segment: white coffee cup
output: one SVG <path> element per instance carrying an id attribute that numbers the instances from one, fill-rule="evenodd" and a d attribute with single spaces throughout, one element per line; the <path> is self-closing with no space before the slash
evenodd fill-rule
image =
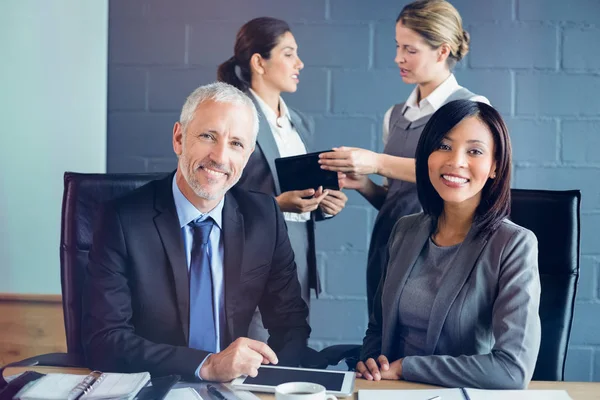
<path id="1" fill-rule="evenodd" d="M 306 382 L 289 382 L 276 386 L 275 391 L 275 396 L 276 400 L 338 400 L 335 396 L 326 394 L 326 390 L 324 386 L 318 384 Z"/>

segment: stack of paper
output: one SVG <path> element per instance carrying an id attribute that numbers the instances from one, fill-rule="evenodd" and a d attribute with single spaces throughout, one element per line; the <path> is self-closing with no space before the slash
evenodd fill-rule
<path id="1" fill-rule="evenodd" d="M 421 390 L 358 390 L 358 400 L 426 400 L 439 395 L 444 400 L 465 400 L 460 389 L 425 389 Z"/>
<path id="2" fill-rule="evenodd" d="M 460 389 L 425 389 L 423 390 L 359 390 L 358 395 L 358 400 L 426 400 L 438 396 L 443 400 L 504 400 L 508 399 L 513 400 L 572 400 L 566 391 L 560 390 L 491 390 L 465 389 L 466 394 Z"/>
<path id="3" fill-rule="evenodd" d="M 472 400 L 486 399 L 487 400 L 504 400 L 506 399 L 515 400 L 572 400 L 565 390 L 491 390 L 465 389 L 469 397 Z"/>

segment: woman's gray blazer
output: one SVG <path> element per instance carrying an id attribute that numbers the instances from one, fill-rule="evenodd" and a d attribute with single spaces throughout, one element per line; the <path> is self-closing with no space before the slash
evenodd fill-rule
<path id="1" fill-rule="evenodd" d="M 398 326 L 398 305 L 400 294 L 415 263 L 432 231 L 432 219 L 421 212 L 401 218 L 394 228 L 388 247 L 388 261 L 375 297 L 374 308 L 363 344 L 361 360 L 385 354 L 391 362 L 403 357 L 403 379 L 450 387 L 464 387 L 508 389 L 520 389 L 526 387 L 533 374 L 540 343 L 541 332 L 539 314 L 540 283 L 538 269 L 537 239 L 532 232 L 505 219 L 495 231 L 487 235 L 477 235 L 478 227 L 474 224 L 457 253 L 433 302 L 427 333 L 425 354 L 420 356 L 405 356 L 400 354 L 395 332 Z"/>
<path id="2" fill-rule="evenodd" d="M 245 167 L 237 186 L 246 190 L 257 191 L 271 195 L 275 197 L 281 194 L 275 163 L 275 159 L 280 157 L 279 151 L 269 124 L 257 100 L 251 92 L 247 91 L 246 93 L 256 107 L 259 119 L 259 129 L 256 146 Z M 309 288 L 314 288 L 317 298 L 322 290 L 317 267 L 315 231 L 315 221 L 327 219 L 319 209 L 311 213 L 311 218 L 307 223 L 308 247 L 306 256 L 308 267 L 308 282 L 300 282 L 303 287 L 308 284 Z M 298 133 L 307 150 L 311 151 L 314 132 L 314 123 L 312 119 L 292 108 L 288 107 L 292 124 Z M 296 254 L 295 257 L 303 257 L 303 255 Z"/>

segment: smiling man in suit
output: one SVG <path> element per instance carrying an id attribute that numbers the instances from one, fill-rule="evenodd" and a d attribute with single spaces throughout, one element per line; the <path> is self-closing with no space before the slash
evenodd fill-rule
<path id="1" fill-rule="evenodd" d="M 267 363 L 298 365 L 310 332 L 307 322 L 308 309 L 301 296 L 294 260 L 283 217 L 274 199 L 269 195 L 233 188 L 254 149 L 258 127 L 257 112 L 251 100 L 236 88 L 224 83 L 215 83 L 198 88 L 187 98 L 173 132 L 173 146 L 179 162 L 176 172 L 161 180 L 154 181 L 125 196 L 104 206 L 97 223 L 83 290 L 83 344 L 88 367 L 95 369 L 126 372 L 149 371 L 156 375 L 176 374 L 208 380 L 226 381 L 245 374 L 255 376 L 260 365 Z M 270 337 L 267 344 L 247 338 L 249 324 L 258 305 Z"/>

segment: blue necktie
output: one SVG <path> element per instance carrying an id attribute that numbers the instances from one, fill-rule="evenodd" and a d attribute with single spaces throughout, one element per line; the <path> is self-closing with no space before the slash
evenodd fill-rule
<path id="1" fill-rule="evenodd" d="M 209 236 L 214 223 L 212 218 L 208 217 L 205 221 L 193 221 L 190 223 L 193 233 L 193 240 L 190 261 L 190 316 L 189 339 L 189 347 L 216 353 L 216 326 L 213 303 L 213 289 L 209 255 L 208 253 L 209 245 Z"/>

